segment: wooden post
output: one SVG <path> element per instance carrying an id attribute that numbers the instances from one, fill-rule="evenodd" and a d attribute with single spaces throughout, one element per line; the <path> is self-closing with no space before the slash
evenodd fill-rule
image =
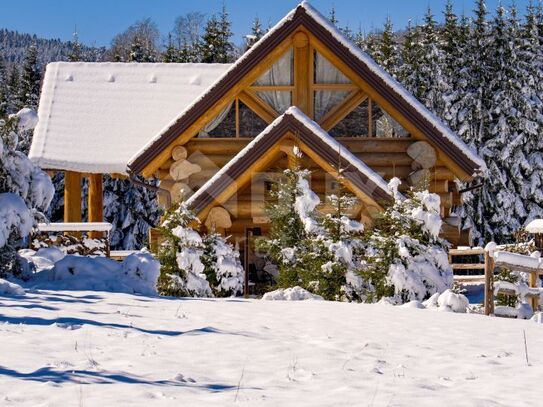
<path id="1" fill-rule="evenodd" d="M 536 272 L 533 272 L 529 273 L 529 285 L 532 289 L 537 287 L 538 273 Z M 531 297 L 531 305 L 534 312 L 538 311 L 539 304 L 538 297 Z"/>
<path id="2" fill-rule="evenodd" d="M 492 252 L 485 250 L 485 284 L 484 303 L 485 315 L 490 315 L 494 313 L 494 298 L 493 285 L 494 275 L 493 277 L 494 269 L 494 260 Z"/>
<path id="3" fill-rule="evenodd" d="M 306 114 L 310 117 L 313 117 L 313 112 L 310 112 L 310 99 L 313 95 L 310 95 L 310 81 L 313 79 L 309 77 L 310 68 L 309 67 L 310 55 L 309 38 L 304 32 L 299 31 L 294 34 L 293 40 L 294 48 L 294 79 L 295 89 L 293 102 L 297 106 Z"/>
<path id="4" fill-rule="evenodd" d="M 88 222 L 103 222 L 103 189 L 102 174 L 90 174 L 89 177 L 88 204 Z M 103 237 L 102 232 L 90 232 L 89 235 L 90 238 L 99 238 Z"/>
<path id="5" fill-rule="evenodd" d="M 64 203 L 64 222 L 81 222 L 81 174 L 76 172 L 66 171 L 65 176 Z"/>

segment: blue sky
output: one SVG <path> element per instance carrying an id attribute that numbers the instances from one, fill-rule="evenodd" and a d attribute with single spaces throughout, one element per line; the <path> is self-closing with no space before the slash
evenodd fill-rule
<path id="1" fill-rule="evenodd" d="M 176 16 L 191 11 L 200 11 L 210 15 L 222 8 L 223 0 L 38 0 L 26 0 L 23 7 L 18 1 L 0 0 L 0 27 L 31 33 L 48 38 L 71 39 L 76 24 L 82 42 L 87 44 L 108 45 L 115 34 L 123 30 L 135 21 L 147 17 L 152 18 L 158 25 L 163 35 L 170 31 Z M 326 15 L 334 6 L 341 25 L 348 25 L 356 31 L 360 25 L 365 32 L 380 27 L 387 16 L 391 17 L 395 27 L 404 27 L 409 19 L 419 22 L 429 4 L 440 21 L 445 0 L 314 0 L 310 2 Z M 241 37 L 249 31 L 252 21 L 256 15 L 266 24 L 276 22 L 300 2 L 296 0 L 224 0 L 232 19 L 236 43 L 241 42 Z M 453 0 L 457 13 L 465 11 L 468 15 L 474 7 L 474 0 Z M 523 13 L 528 0 L 516 0 L 515 3 Z M 499 0 L 487 0 L 488 8 L 493 12 Z M 509 1 L 505 0 L 501 2 L 508 6 Z"/>

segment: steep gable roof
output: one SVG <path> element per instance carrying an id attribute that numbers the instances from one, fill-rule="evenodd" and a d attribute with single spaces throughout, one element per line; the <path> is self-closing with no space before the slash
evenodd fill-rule
<path id="1" fill-rule="evenodd" d="M 319 156 L 331 168 L 337 170 L 338 164 L 342 170 L 342 176 L 356 191 L 368 198 L 377 206 L 381 206 L 384 202 L 391 202 L 393 198 L 385 180 L 332 137 L 317 124 L 296 107 L 292 107 L 276 119 L 209 180 L 193 195 L 187 201 L 187 206 L 197 214 L 216 202 L 223 192 L 263 156 L 269 152 L 272 147 L 276 145 L 289 133 L 294 135 L 302 151 Z"/>
<path id="2" fill-rule="evenodd" d="M 433 142 L 467 174 L 474 175 L 486 167 L 484 161 L 468 146 L 404 88 L 347 38 L 326 18 L 305 1 L 285 17 L 248 51 L 203 95 L 174 119 L 141 150 L 130 161 L 128 165 L 130 173 L 140 173 L 155 158 L 206 111 L 212 107 L 228 90 L 250 71 L 270 52 L 296 30 L 301 24 L 306 28 L 381 95 L 402 115 L 420 130 L 429 140 Z"/>
<path id="3" fill-rule="evenodd" d="M 66 62 L 56 62 L 47 65 L 38 111 L 39 121 L 35 130 L 29 155 L 31 159 L 43 168 L 92 173 L 124 173 L 129 159 L 146 144 L 151 136 L 159 131 L 176 114 L 194 101 L 210 85 L 229 68 L 230 64 L 103 63 Z"/>

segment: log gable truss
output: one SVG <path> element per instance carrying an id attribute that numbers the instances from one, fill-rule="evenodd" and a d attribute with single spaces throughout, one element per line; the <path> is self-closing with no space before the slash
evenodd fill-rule
<path id="1" fill-rule="evenodd" d="M 395 88 L 386 83 L 361 60 L 354 58 L 352 52 L 330 32 L 330 28 L 314 17 L 315 10 L 308 12 L 309 5 L 304 3 L 244 55 L 210 90 L 207 94 L 197 101 L 129 163 L 129 171 L 149 177 L 156 173 L 160 166 L 167 161 L 175 145 L 183 145 L 193 137 L 228 105 L 239 99 L 268 124 L 280 114 L 259 97 L 253 83 L 290 49 L 294 51 L 294 85 L 287 88 L 293 92 L 292 103 L 313 118 L 313 92 L 320 86 L 313 83 L 313 51 L 316 50 L 353 83 L 348 85 L 332 85 L 338 88 L 351 90 L 349 96 L 320 120 L 321 127 L 328 131 L 367 98 L 374 100 L 395 120 L 411 134 L 413 138 L 427 141 L 437 150 L 439 159 L 461 180 L 470 180 L 474 174 L 481 169 L 481 165 L 472 159 L 438 129 L 434 124 L 417 111 L 418 106 L 412 106 L 404 99 L 395 94 Z"/>

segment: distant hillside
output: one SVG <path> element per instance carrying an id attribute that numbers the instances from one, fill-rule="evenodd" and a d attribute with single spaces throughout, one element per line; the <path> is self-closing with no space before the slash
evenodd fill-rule
<path id="1" fill-rule="evenodd" d="M 62 41 L 59 39 L 49 39 L 39 38 L 34 34 L 18 33 L 20 32 L 4 29 L 0 29 L 0 58 L 6 61 L 8 65 L 14 63 L 20 65 L 24 59 L 27 48 L 34 44 L 37 46 L 38 54 L 38 63 L 43 68 L 48 62 L 67 60 L 72 48 L 72 41 Z M 83 54 L 87 60 L 101 60 L 106 48 L 99 48 L 82 46 L 82 50 Z"/>

